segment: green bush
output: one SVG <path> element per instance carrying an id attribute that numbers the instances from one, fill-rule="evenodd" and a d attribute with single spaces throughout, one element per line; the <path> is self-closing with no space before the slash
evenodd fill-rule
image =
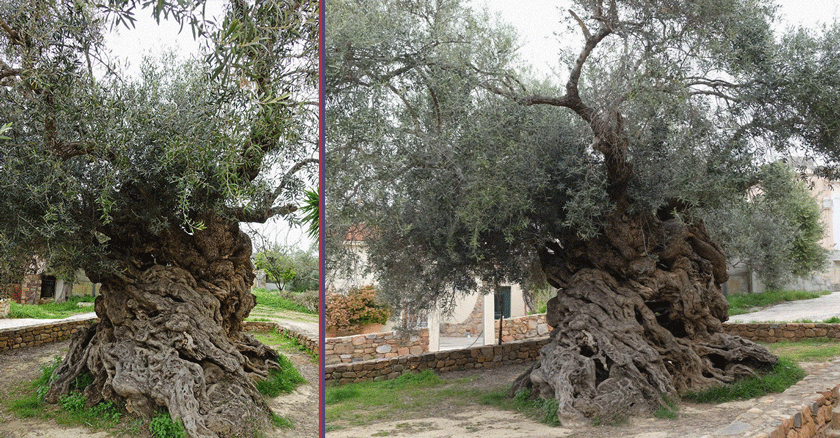
<path id="1" fill-rule="evenodd" d="M 174 422 L 167 413 L 160 413 L 152 419 L 149 425 L 149 430 L 155 438 L 187 438 L 187 434 L 183 426 L 180 421 Z"/>
<path id="2" fill-rule="evenodd" d="M 377 304 L 374 286 L 365 286 L 360 288 L 350 290 L 346 295 L 332 294 L 327 297 L 325 321 L 328 330 L 334 329 L 338 331 L 356 331 L 363 325 L 373 323 L 384 324 L 390 316 L 392 310 L 386 305 Z"/>
<path id="3" fill-rule="evenodd" d="M 67 411 L 73 413 L 77 413 L 83 411 L 85 407 L 85 402 L 86 400 L 83 394 L 78 392 L 75 392 L 70 394 L 60 396 L 59 401 L 60 405 Z"/>

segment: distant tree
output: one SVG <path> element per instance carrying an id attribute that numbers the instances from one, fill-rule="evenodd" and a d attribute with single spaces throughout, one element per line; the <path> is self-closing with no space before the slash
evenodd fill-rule
<path id="1" fill-rule="evenodd" d="M 528 390 L 534 396 L 557 398 L 559 419 L 566 424 L 654 411 L 663 403 L 663 396 L 727 383 L 777 362 L 767 348 L 722 332 L 728 306 L 719 286 L 728 279 L 725 252 L 709 235 L 698 214 L 744 194 L 757 173 L 756 158 L 769 147 L 787 148 L 793 141 L 817 156 L 840 159 L 840 75 L 840 33 L 836 26 L 817 33 L 795 30 L 777 40 L 770 25 L 775 8 L 768 1 L 716 0 L 703 2 L 619 1 L 571 1 L 566 41 L 581 43 L 558 57 L 566 78 L 561 86 L 532 77 L 516 56 L 516 35 L 483 13 L 475 13 L 459 1 L 336 0 L 329 3 L 330 23 L 326 30 L 326 200 L 330 265 L 335 267 L 348 229 L 362 223 L 374 231 L 365 242 L 381 292 L 400 310 L 409 305 L 449 307 L 460 293 L 503 281 L 547 282 L 559 290 L 547 305 L 547 323 L 555 328 L 538 361 L 514 382 L 511 391 Z"/>
<path id="2" fill-rule="evenodd" d="M 318 257 L 310 251 L 302 250 L 298 248 L 276 245 L 271 249 L 261 251 L 254 255 L 254 266 L 265 271 L 269 280 L 278 284 L 279 289 L 299 292 L 318 289 Z"/>
<path id="3" fill-rule="evenodd" d="M 742 262 L 755 271 L 769 288 L 780 288 L 785 281 L 793 276 L 803 277 L 824 269 L 830 252 L 819 244 L 825 232 L 821 217 L 821 207 L 811 195 L 806 184 L 792 168 L 780 161 L 762 167 L 757 177 L 757 184 L 752 188 L 753 194 L 747 202 L 730 202 L 708 212 L 706 220 L 718 242 L 722 245 L 730 258 Z"/>
<path id="4" fill-rule="evenodd" d="M 250 239 L 238 229 L 240 222 L 259 222 L 293 213 L 316 168 L 316 104 L 318 3 L 313 0 L 231 0 L 217 24 L 203 17 L 203 2 L 118 0 L 101 3 L 86 0 L 0 1 L 0 121 L 11 124 L 0 143 L 0 250 L 19 259 L 36 253 L 57 273 L 83 268 L 92 281 L 103 284 L 95 308 L 100 322 L 75 334 L 45 398 L 52 403 L 70 391 L 75 378 L 88 372 L 94 381 L 83 391 L 89 405 L 110 400 L 147 419 L 163 408 L 183 424 L 191 437 L 248 436 L 270 425 L 271 411 L 253 384 L 275 368 L 277 353 L 242 331 L 242 322 L 256 303 L 248 288 L 254 279 Z M 108 61 L 103 34 L 108 25 L 129 26 L 143 7 L 156 18 L 175 19 L 204 44 L 205 54 L 201 61 L 183 62 L 170 57 L 144 63 L 139 79 L 130 79 Z"/>

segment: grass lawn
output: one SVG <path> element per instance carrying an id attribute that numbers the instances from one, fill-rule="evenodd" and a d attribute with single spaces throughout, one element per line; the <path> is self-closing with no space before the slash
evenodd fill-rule
<path id="1" fill-rule="evenodd" d="M 312 351 L 307 348 L 296 339 L 289 337 L 282 333 L 272 329 L 270 332 L 264 333 L 255 332 L 254 334 L 255 338 L 261 342 L 281 352 L 302 352 L 307 354 L 313 359 L 313 363 L 318 363 L 318 358 L 317 353 Z"/>
<path id="2" fill-rule="evenodd" d="M 89 296 L 84 297 L 72 297 L 63 303 L 31 304 L 19 304 L 13 301 L 11 303 L 11 308 L 8 317 L 13 318 L 55 319 L 65 318 L 76 314 L 94 312 L 93 306 L 78 307 L 78 302 L 87 302 L 92 303 L 95 297 Z"/>
<path id="3" fill-rule="evenodd" d="M 272 317 L 282 314 L 285 319 L 297 320 L 303 322 L 318 322 L 317 307 L 318 309 L 318 291 L 299 292 L 279 291 L 268 291 L 262 288 L 256 288 L 251 291 L 256 297 L 256 307 L 251 311 L 249 317 L 245 320 L 252 321 L 271 321 Z"/>
<path id="4" fill-rule="evenodd" d="M 729 303 L 729 315 L 731 316 L 748 313 L 752 311 L 756 308 L 761 308 L 788 301 L 802 300 L 818 298 L 817 297 L 831 293 L 827 291 L 817 292 L 795 291 L 768 291 L 763 293 L 751 294 L 731 294 L 725 297 Z"/>

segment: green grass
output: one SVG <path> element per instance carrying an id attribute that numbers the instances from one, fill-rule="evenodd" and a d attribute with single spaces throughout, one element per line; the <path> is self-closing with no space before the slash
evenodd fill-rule
<path id="1" fill-rule="evenodd" d="M 272 369 L 267 379 L 256 384 L 258 391 L 265 396 L 270 397 L 276 397 L 282 394 L 288 393 L 301 384 L 306 383 L 306 381 L 300 374 L 291 361 L 281 354 L 275 360 L 280 366 L 281 370 Z"/>
<path id="2" fill-rule="evenodd" d="M 98 404 L 90 408 L 85 408 L 85 398 L 81 392 L 92 380 L 89 375 L 82 375 L 75 379 L 71 386 L 71 393 L 60 397 L 58 406 L 48 405 L 45 401 L 45 396 L 52 380 L 52 374 L 61 362 L 61 357 L 57 357 L 52 361 L 40 367 L 40 376 L 30 383 L 22 385 L 23 389 L 8 401 L 8 409 L 20 418 L 38 418 L 51 419 L 60 424 L 75 425 L 82 425 L 95 428 L 110 430 L 119 424 L 121 414 L 115 405 L 110 402 Z"/>
<path id="3" fill-rule="evenodd" d="M 280 291 L 268 291 L 262 288 L 256 288 L 251 291 L 256 296 L 257 308 L 254 310 L 276 311 L 283 310 L 289 310 L 302 313 L 311 314 L 317 314 L 317 309 L 313 309 L 311 303 L 308 305 L 303 303 L 304 295 L 297 296 L 293 294 L 305 294 L 305 291 L 300 293 Z M 298 302 L 295 301 L 295 298 L 299 298 Z"/>
<path id="4" fill-rule="evenodd" d="M 561 425 L 557 416 L 558 405 L 556 399 L 544 399 L 537 397 L 532 398 L 530 390 L 526 389 L 519 390 L 513 398 L 508 397 L 506 389 L 490 392 L 479 398 L 479 404 L 495 406 L 502 409 L 515 411 L 540 422 L 552 426 L 559 426 Z"/>
<path id="5" fill-rule="evenodd" d="M 77 306 L 79 302 L 94 302 L 94 297 L 87 296 L 85 297 L 75 297 L 69 298 L 65 303 L 50 303 L 37 305 L 21 304 L 12 301 L 10 312 L 8 316 L 10 318 L 56 319 L 65 318 L 76 314 L 94 312 L 93 306 L 81 307 Z"/>
<path id="6" fill-rule="evenodd" d="M 271 412 L 271 417 L 272 423 L 275 427 L 280 428 L 289 429 L 294 428 L 293 423 L 288 419 L 284 417 L 280 417 L 273 412 Z"/>
<path id="7" fill-rule="evenodd" d="M 778 291 L 777 290 L 754 294 L 731 294 L 725 297 L 729 303 L 729 315 L 732 316 L 750 312 L 754 308 L 760 308 L 788 301 L 811 299 L 817 298 L 820 296 L 830 294 L 826 291 L 820 292 L 794 291 Z"/>
<path id="8" fill-rule="evenodd" d="M 826 323 L 833 324 L 840 323 L 840 318 L 835 316 L 821 321 L 816 321 L 808 319 L 802 319 L 793 321 L 791 322 L 798 323 Z"/>
<path id="9" fill-rule="evenodd" d="M 155 416 L 149 423 L 149 430 L 155 438 L 187 438 L 187 434 L 181 422 L 180 421 L 174 422 L 168 413 L 162 412 Z"/>
<path id="10" fill-rule="evenodd" d="M 824 338 L 819 339 L 810 339 L 794 342 L 782 341 L 771 344 L 765 344 L 771 351 L 775 355 L 789 359 L 797 363 L 804 362 L 824 362 L 840 356 L 840 342 L 835 341 Z"/>
<path id="11" fill-rule="evenodd" d="M 729 385 L 716 387 L 703 391 L 684 394 L 682 399 L 702 403 L 720 403 L 735 400 L 745 400 L 765 395 L 769 393 L 780 393 L 803 378 L 805 373 L 792 358 L 780 357 L 779 361 L 773 368 L 772 372 L 758 377 L 751 377 L 739 380 Z"/>
<path id="12" fill-rule="evenodd" d="M 337 386 L 328 386 L 325 390 L 325 416 L 327 422 L 341 421 L 353 425 L 367 424 L 373 421 L 387 419 L 414 418 L 418 413 L 428 411 L 432 417 L 444 402 L 448 405 L 468 405 L 486 392 L 464 387 L 465 383 L 476 381 L 478 376 L 452 380 L 443 380 L 431 370 L 426 370 L 420 373 L 407 372 L 395 379 L 376 382 L 363 382 Z M 343 426 L 339 424 L 331 424 L 330 431 Z"/>
<path id="13" fill-rule="evenodd" d="M 273 329 L 269 332 L 265 333 L 253 333 L 256 339 L 265 344 L 280 350 L 284 350 L 294 352 L 296 351 L 305 353 L 310 356 L 314 363 L 318 363 L 318 357 L 317 353 L 309 349 L 296 338 L 289 337 L 283 333 Z"/>
<path id="14" fill-rule="evenodd" d="M 667 397 L 663 398 L 664 405 L 659 407 L 654 413 L 654 417 L 661 419 L 675 420 L 678 416 L 678 404 Z"/>

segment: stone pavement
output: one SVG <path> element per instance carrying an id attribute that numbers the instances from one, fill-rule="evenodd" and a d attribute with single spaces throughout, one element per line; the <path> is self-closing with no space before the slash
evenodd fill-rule
<path id="1" fill-rule="evenodd" d="M 787 322 L 803 320 L 808 320 L 816 322 L 821 322 L 832 317 L 840 317 L 840 290 L 814 299 L 794 301 L 778 304 L 753 313 L 731 316 L 728 322 L 733 323 L 764 322 Z"/>

